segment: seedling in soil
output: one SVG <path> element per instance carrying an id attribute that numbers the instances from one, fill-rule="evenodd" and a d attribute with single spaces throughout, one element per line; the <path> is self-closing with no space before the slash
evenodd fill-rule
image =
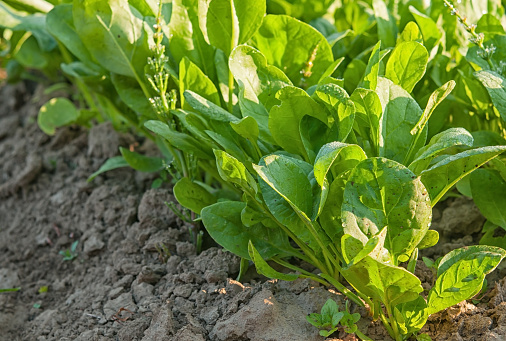
<path id="1" fill-rule="evenodd" d="M 166 263 L 171 255 L 170 251 L 167 246 L 163 243 L 158 243 L 160 244 L 155 245 L 155 247 L 158 253 L 158 257 L 161 263 L 162 262 L 164 264 Z"/>
<path id="2" fill-rule="evenodd" d="M 71 244 L 71 245 L 70 249 L 60 251 L 59 254 L 63 256 L 63 261 L 70 261 L 77 257 L 78 255 L 78 253 L 76 251 L 77 246 L 79 241 L 77 240 Z"/>
<path id="3" fill-rule="evenodd" d="M 16 288 L 12 288 L 0 289 L 0 293 L 11 292 L 15 292 L 20 290 L 22 288 L 18 287 Z"/>
<path id="4" fill-rule="evenodd" d="M 363 340 L 372 340 L 358 330 L 356 323 L 359 321 L 360 317 L 359 313 L 350 314 L 347 300 L 345 310 L 340 312 L 339 307 L 335 301 L 331 299 L 328 299 L 322 308 L 320 314 L 316 313 L 310 314 L 305 319 L 314 326 L 320 329 L 320 336 L 328 337 L 338 330 L 340 325 L 346 333 L 354 333 Z"/>

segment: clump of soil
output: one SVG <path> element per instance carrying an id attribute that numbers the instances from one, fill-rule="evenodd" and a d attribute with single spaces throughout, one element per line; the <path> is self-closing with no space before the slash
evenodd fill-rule
<path id="1" fill-rule="evenodd" d="M 190 239 L 189 226 L 179 219 L 163 202 L 175 201 L 170 186 L 150 190 L 154 175 L 138 173 L 126 168 L 106 173 L 87 183 L 87 177 L 99 168 L 107 158 L 118 155 L 118 147 L 140 144 L 141 149 L 153 151 L 152 145 L 129 134 L 117 134 L 108 123 L 99 125 L 88 131 L 78 127 L 61 128 L 54 137 L 45 136 L 37 127 L 36 118 L 40 106 L 46 99 L 40 86 L 33 91 L 25 84 L 0 87 L 0 226 L 0 288 L 21 287 L 19 292 L 0 295 L 0 340 L 76 340 L 233 341 L 324 340 L 304 318 L 308 313 L 317 312 L 328 298 L 332 298 L 344 307 L 343 297 L 307 279 L 290 282 L 267 281 L 251 271 L 246 282 L 240 283 L 233 279 L 238 275 L 240 259 L 218 247 L 210 247 L 197 255 Z M 501 279 L 477 306 L 466 302 L 432 317 L 424 330 L 436 340 L 498 340 L 506 338 L 506 279 Z M 465 228 L 458 222 L 463 234 L 480 231 L 484 219 L 470 215 L 469 204 L 456 201 L 439 214 L 435 223 L 444 231 L 443 249 L 428 251 L 424 256 L 436 258 L 446 247 L 475 242 L 473 236 L 454 241 L 449 215 L 464 217 Z M 379 322 L 370 322 L 364 309 L 358 309 L 363 317 L 360 328 L 375 340 L 390 340 Z M 60 251 L 69 249 L 73 241 L 78 241 L 77 256 L 73 261 L 64 261 Z M 428 284 L 432 280 L 431 271 L 420 262 L 419 276 Z M 333 340 L 357 340 L 354 336 L 341 332 Z"/>

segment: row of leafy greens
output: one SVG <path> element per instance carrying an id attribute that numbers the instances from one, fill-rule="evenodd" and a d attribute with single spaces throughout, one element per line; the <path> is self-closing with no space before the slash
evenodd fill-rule
<path id="1" fill-rule="evenodd" d="M 398 1 L 370 1 L 234 0 L 112 1 L 30 2 L 9 0 L 0 5 L 1 30 L 12 77 L 19 75 L 20 66 L 38 69 L 53 77 L 59 69 L 77 88 L 82 97 L 79 106 L 65 98 L 54 98 L 41 108 L 38 123 L 47 134 L 66 124 L 112 121 L 117 129 L 132 129 L 157 143 L 164 157 L 151 159 L 122 148 L 122 156 L 109 160 L 99 172 L 128 164 L 141 171 L 167 170 L 177 182 L 173 191 L 180 204 L 190 210 L 217 243 L 247 261 L 253 261 L 259 273 L 286 281 L 305 277 L 335 287 L 357 304 L 367 303 L 375 320 L 380 318 L 394 340 L 403 340 L 418 333 L 430 315 L 478 294 L 485 278 L 506 255 L 500 247 L 480 245 L 451 251 L 438 262 L 436 281 L 426 297 L 414 272 L 419 251 L 437 244 L 439 234 L 430 228 L 432 207 L 461 180 L 460 190 L 473 198 L 492 224 L 506 228 L 501 211 L 489 209 L 494 198 L 480 190 L 504 185 L 505 168 L 500 156 L 506 149 L 504 138 L 504 30 L 499 19 L 482 11 L 504 15 L 500 1 L 490 1 L 484 10 L 472 1 L 463 1 L 467 20 L 448 2 Z M 314 265 L 321 273 L 317 275 L 297 266 L 301 260 Z M 269 261 L 288 268 L 292 273 L 277 272 Z M 472 36 L 471 48 L 465 39 Z"/>

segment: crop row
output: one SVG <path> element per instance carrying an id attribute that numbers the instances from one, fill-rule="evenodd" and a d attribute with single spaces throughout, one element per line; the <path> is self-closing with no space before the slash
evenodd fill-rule
<path id="1" fill-rule="evenodd" d="M 117 130 L 131 130 L 157 144 L 163 157 L 147 157 L 123 148 L 120 156 L 110 159 L 92 177 L 118 167 L 130 166 L 140 171 L 161 172 L 157 185 L 164 181 L 174 182 L 174 194 L 181 205 L 190 211 L 195 242 L 200 243 L 199 223 L 203 224 L 211 237 L 221 246 L 241 257 L 244 271 L 251 260 L 260 274 L 287 281 L 308 277 L 325 285 L 332 285 L 358 305 L 367 304 L 374 319 L 380 319 L 395 341 L 415 337 L 431 315 L 479 293 L 485 278 L 506 255 L 504 237 L 494 237 L 496 229 L 506 229 L 506 166 L 504 162 L 506 105 L 506 41 L 504 7 L 500 1 L 459 1 L 458 8 L 448 1 L 426 1 L 234 0 L 177 0 L 157 2 L 150 0 L 76 0 L 72 1 L 10 0 L 0 3 L 0 32 L 3 60 L 10 82 L 42 74 L 64 87 L 70 83 L 76 90 L 72 100 L 55 97 L 42 107 L 37 120 L 42 130 L 52 135 L 59 126 L 111 121 Z M 455 186 L 462 195 L 471 196 L 487 219 L 482 244 L 452 251 L 434 263 L 437 275 L 433 287 L 426 293 L 414 273 L 419 251 L 437 244 L 438 233 L 430 228 L 432 208 L 450 192 L 457 193 Z M 347 320 L 348 330 L 368 340 L 354 325 L 356 317 L 335 312 L 327 304 L 324 313 L 312 316 L 312 324 L 330 329 Z M 303 260 L 320 270 L 318 275 L 297 266 Z M 274 270 L 272 262 L 290 269 L 291 274 Z"/>

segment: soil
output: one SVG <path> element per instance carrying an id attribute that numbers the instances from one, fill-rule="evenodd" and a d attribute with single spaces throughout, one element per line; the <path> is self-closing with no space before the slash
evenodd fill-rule
<path id="1" fill-rule="evenodd" d="M 133 135 L 116 133 L 109 124 L 98 125 L 88 130 L 78 127 L 61 128 L 52 138 L 38 130 L 36 119 L 39 107 L 47 98 L 42 87 L 27 83 L 3 87 L 0 92 L 0 288 L 21 287 L 19 292 L 0 294 L 0 341 L 23 340 L 65 340 L 244 341 L 315 341 L 324 339 L 305 319 L 306 314 L 318 311 L 329 297 L 344 305 L 342 296 L 309 280 L 290 282 L 268 280 L 257 275 L 251 269 L 242 283 L 235 281 L 240 263 L 238 258 L 216 246 L 210 246 L 197 255 L 189 237 L 189 228 L 163 202 L 175 201 L 170 186 L 150 189 L 155 176 L 124 169 L 108 172 L 87 183 L 87 179 L 107 158 L 117 155 L 119 146 L 134 146 L 149 154 L 157 151 L 149 142 L 137 141 Z M 464 302 L 441 313 L 433 315 L 424 329 L 434 340 L 506 340 L 506 269 L 502 267 L 489 278 L 490 291 L 477 303 Z M 423 256 L 435 258 L 456 247 L 476 243 L 484 220 L 471 202 L 465 198 L 449 199 L 434 210 L 434 226 L 442 235 L 438 248 L 425 249 Z M 391 340 L 378 322 L 371 322 L 366 311 L 352 307 L 363 315 L 359 327 L 374 340 Z M 432 271 L 419 261 L 418 274 L 426 287 L 433 281 Z M 69 249 L 74 240 L 78 242 L 76 259 L 65 261 L 59 252 Z M 354 336 L 337 331 L 333 340 L 356 340 Z"/>

